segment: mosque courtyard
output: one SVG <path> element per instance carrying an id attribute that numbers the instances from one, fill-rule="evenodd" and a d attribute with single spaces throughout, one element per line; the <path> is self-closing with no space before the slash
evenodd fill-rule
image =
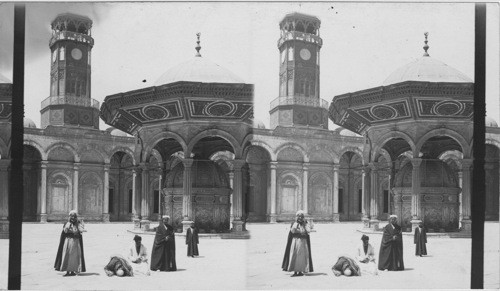
<path id="1" fill-rule="evenodd" d="M 311 243 L 314 271 L 302 277 L 290 277 L 290 273 L 280 270 L 289 224 L 248 224 L 252 239 L 247 240 L 200 237 L 200 258 L 190 258 L 186 256 L 186 248 L 183 235 L 176 236 L 176 246 L 177 272 L 155 272 L 149 277 L 107 277 L 103 269 L 112 254 L 124 254 L 132 243 L 133 233 L 129 232 L 134 226 L 130 223 L 87 223 L 86 227 L 88 231 L 84 236 L 84 248 L 87 272 L 75 277 L 62 277 L 64 273 L 54 271 L 53 266 L 62 225 L 58 223 L 23 223 L 22 289 L 39 290 L 140 290 L 163 289 L 397 289 L 405 288 L 412 289 L 468 289 L 470 285 L 470 239 L 439 236 L 429 236 L 427 246 L 429 255 L 425 257 L 414 257 L 413 236 L 407 235 L 403 236 L 405 270 L 400 272 L 380 272 L 378 276 L 336 277 L 330 271 L 338 256 L 344 254 L 353 256 L 362 235 L 358 230 L 362 224 L 356 222 L 332 224 L 315 224 L 315 231 L 311 235 Z M 486 222 L 485 227 L 485 289 L 496 289 L 500 287 L 499 272 L 499 222 Z M 8 268 L 8 240 L 0 240 L 0 289 L 6 289 Z M 378 256 L 381 234 L 368 234 Z M 153 242 L 154 234 L 144 234 L 143 243 L 150 252 Z"/>

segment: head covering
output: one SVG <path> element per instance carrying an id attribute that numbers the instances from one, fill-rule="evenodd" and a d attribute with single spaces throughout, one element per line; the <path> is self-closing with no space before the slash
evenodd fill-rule
<path id="1" fill-rule="evenodd" d="M 388 217 L 390 218 L 398 218 L 396 217 L 398 216 L 393 214 Z"/>
<path id="2" fill-rule="evenodd" d="M 75 210 L 71 210 L 69 213 L 69 215 L 75 214 L 76 215 L 77 215 L 77 211 Z"/>
<path id="3" fill-rule="evenodd" d="M 142 237 L 138 235 L 135 235 L 133 239 L 135 241 L 142 241 Z"/>
<path id="4" fill-rule="evenodd" d="M 163 219 L 167 218 L 170 219 L 170 216 L 166 215 L 163 215 L 162 217 Z"/>
<path id="5" fill-rule="evenodd" d="M 299 216 L 299 214 L 305 215 L 304 211 L 303 210 L 299 210 L 296 212 L 296 216 Z"/>
<path id="6" fill-rule="evenodd" d="M 369 237 L 368 236 L 363 234 L 361 238 L 361 240 L 366 241 L 364 240 L 369 240 Z"/>

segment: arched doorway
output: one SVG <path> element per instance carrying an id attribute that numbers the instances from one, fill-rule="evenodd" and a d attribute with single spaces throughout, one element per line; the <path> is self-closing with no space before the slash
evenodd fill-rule
<path id="1" fill-rule="evenodd" d="M 111 156 L 110 162 L 108 204 L 108 212 L 110 216 L 110 221 L 131 221 L 133 212 L 132 206 L 133 192 L 133 176 L 134 168 L 132 156 L 124 151 L 117 151 Z"/>
<path id="2" fill-rule="evenodd" d="M 248 215 L 247 221 L 258 222 L 265 222 L 267 219 L 267 214 L 270 213 L 268 198 L 268 188 L 269 164 L 271 160 L 270 155 L 264 148 L 257 146 L 250 146 L 247 151 L 246 157 L 246 161 L 248 165 L 249 173 L 249 180 L 245 204 Z"/>
<path id="3" fill-rule="evenodd" d="M 41 201 L 39 201 L 40 197 L 40 190 L 41 172 L 40 167 L 42 158 L 40 152 L 34 147 L 30 145 L 24 145 L 23 170 L 24 189 L 23 194 L 24 194 L 23 201 L 23 221 L 36 221 L 40 218 L 36 217 L 40 212 Z"/>
<path id="4" fill-rule="evenodd" d="M 357 221 L 361 220 L 362 213 L 361 212 L 360 202 L 362 190 L 361 184 L 362 170 L 362 157 L 358 154 L 352 151 L 345 151 L 340 158 L 339 179 L 338 202 L 338 207 L 339 219 L 342 221 Z"/>

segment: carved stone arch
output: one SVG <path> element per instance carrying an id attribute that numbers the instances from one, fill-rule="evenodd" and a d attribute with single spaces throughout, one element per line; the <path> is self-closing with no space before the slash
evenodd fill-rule
<path id="1" fill-rule="evenodd" d="M 275 151 L 277 159 L 278 161 L 281 153 L 282 154 L 285 150 L 290 149 L 292 149 L 296 151 L 301 154 L 302 158 L 302 162 L 309 162 L 309 159 L 306 151 L 300 146 L 294 143 L 285 143 L 277 148 Z"/>
<path id="2" fill-rule="evenodd" d="M 331 218 L 331 214 L 333 213 L 332 200 L 333 182 L 330 175 L 323 171 L 319 171 L 312 174 L 309 179 L 308 184 L 308 213 L 315 216 L 319 219 L 323 220 Z"/>
<path id="3" fill-rule="evenodd" d="M 85 163 L 96 163 L 103 164 L 104 162 L 104 157 L 105 157 L 102 153 L 95 149 L 91 149 L 89 150 L 85 150 L 84 152 L 80 153 L 80 162 Z"/>
<path id="4" fill-rule="evenodd" d="M 202 139 L 206 137 L 214 136 L 219 137 L 227 141 L 231 146 L 233 150 L 235 155 L 235 159 L 241 159 L 242 155 L 242 149 L 239 143 L 234 136 L 227 132 L 219 129 L 209 129 L 199 133 L 189 141 L 187 148 L 184 155 L 189 156 L 197 143 Z"/>
<path id="5" fill-rule="evenodd" d="M 278 209 L 281 214 L 294 214 L 302 205 L 301 201 L 302 193 L 302 180 L 297 174 L 292 171 L 285 171 L 280 174 L 278 181 L 278 187 L 279 191 L 278 200 Z"/>
<path id="6" fill-rule="evenodd" d="M 29 139 L 25 139 L 23 142 L 23 145 L 28 145 L 33 147 L 36 148 L 39 152 L 41 156 L 42 160 L 47 160 L 48 153 L 48 149 L 46 152 L 43 148 L 39 143 L 33 140 Z"/>
<path id="7" fill-rule="evenodd" d="M 259 140 L 251 140 L 252 147 L 253 146 L 257 146 L 262 148 L 266 150 L 269 155 L 271 159 L 271 161 L 275 161 L 277 160 L 277 156 L 272 147 L 268 145 L 265 141 Z"/>
<path id="8" fill-rule="evenodd" d="M 310 154 L 308 154 L 309 158 L 309 161 L 312 162 L 316 161 L 316 157 L 318 157 L 318 153 L 325 153 L 328 158 L 328 159 L 327 163 L 331 164 L 336 163 L 338 163 L 339 159 L 340 159 L 338 155 L 330 149 L 330 148 L 323 144 L 318 144 L 311 148 L 309 151 Z M 324 157 L 323 160 L 324 162 Z"/>
<path id="9" fill-rule="evenodd" d="M 261 164 L 268 163 L 272 161 L 271 156 L 267 149 L 259 146 L 250 145 L 252 146 L 246 148 L 244 154 L 245 159 L 248 163 Z"/>
<path id="10" fill-rule="evenodd" d="M 161 168 L 163 164 L 163 160 L 162 156 L 156 149 L 152 149 L 150 155 L 146 158 L 146 162 L 150 164 L 151 167 L 159 167 Z"/>
<path id="11" fill-rule="evenodd" d="M 74 159 L 70 162 L 80 162 L 80 157 L 74 147 L 69 144 L 65 142 L 58 142 L 53 144 L 47 148 L 47 160 L 48 160 L 52 152 L 59 149 L 63 149 L 67 151 L 72 154 L 73 158 Z"/>
<path id="12" fill-rule="evenodd" d="M 363 165 L 365 165 L 365 161 L 363 157 L 364 157 L 363 152 L 360 148 L 352 146 L 346 146 L 341 149 L 338 154 L 338 159 L 339 159 L 338 163 L 340 163 L 340 161 L 343 155 L 347 152 L 352 152 L 359 156 Z"/>
<path id="13" fill-rule="evenodd" d="M 118 152 L 123 152 L 131 157 L 134 166 L 135 164 L 136 166 L 136 162 L 134 153 L 130 148 L 121 146 L 115 146 L 109 153 L 105 158 L 108 162 L 109 163 L 113 155 Z"/>
<path id="14" fill-rule="evenodd" d="M 103 181 L 101 177 L 96 172 L 92 171 L 83 171 L 83 172 L 79 180 L 79 193 L 78 197 L 79 201 L 78 203 L 79 211 L 83 214 L 92 218 L 90 219 L 99 219 L 102 212 L 103 195 Z"/>
<path id="15" fill-rule="evenodd" d="M 68 213 L 70 208 L 72 204 L 72 200 L 73 178 L 66 172 L 62 170 L 57 170 L 50 173 L 47 178 L 47 192 L 51 194 L 47 196 L 47 214 L 58 215 L 56 214 L 65 215 Z"/>
<path id="16" fill-rule="evenodd" d="M 419 153 L 426 141 L 433 137 L 440 136 L 444 136 L 449 137 L 456 141 L 459 145 L 465 158 L 470 158 L 470 151 L 471 147 L 464 137 L 457 132 L 453 130 L 446 128 L 437 128 L 439 129 L 434 129 L 428 132 L 424 136 L 420 137 L 413 151 L 414 156 L 418 156 Z"/>
<path id="17" fill-rule="evenodd" d="M 373 145 L 373 150 L 370 157 L 370 161 L 374 161 L 377 156 L 379 155 L 381 150 L 384 146 L 389 140 L 397 138 L 401 138 L 407 142 L 407 143 L 410 147 L 413 153 L 414 152 L 415 152 L 416 147 L 415 143 L 411 137 L 407 134 L 403 132 L 397 131 L 392 131 L 383 135 L 372 143 L 374 146 Z"/>
<path id="18" fill-rule="evenodd" d="M 182 148 L 184 153 L 186 154 L 188 150 L 188 146 L 186 141 L 185 141 L 183 137 L 176 133 L 168 131 L 164 132 L 162 132 L 157 134 L 151 138 L 146 141 L 144 141 L 145 147 L 143 151 L 143 153 L 145 157 L 149 156 L 149 155 L 154 147 L 162 140 L 167 139 L 174 139 Z M 190 155 L 185 155 L 188 156 Z"/>
<path id="19" fill-rule="evenodd" d="M 500 141 L 497 140 L 493 138 L 486 138 L 485 140 L 485 144 L 488 144 L 496 146 L 500 151 Z"/>

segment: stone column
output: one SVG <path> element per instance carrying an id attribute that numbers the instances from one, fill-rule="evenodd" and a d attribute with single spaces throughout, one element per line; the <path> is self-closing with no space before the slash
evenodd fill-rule
<path id="1" fill-rule="evenodd" d="M 183 203 L 182 214 L 183 218 L 182 222 L 183 228 L 184 233 L 190 226 L 193 221 L 192 220 L 192 179 L 191 174 L 192 176 L 192 171 L 191 171 L 194 160 L 190 158 L 186 158 L 182 161 L 184 166 L 183 179 Z"/>
<path id="2" fill-rule="evenodd" d="M 233 218 L 234 220 L 233 207 L 233 193 L 231 190 L 230 196 L 230 222 L 232 225 Z M 234 189 L 234 172 L 232 171 L 228 173 L 229 178 L 230 186 L 231 189 Z"/>
<path id="3" fill-rule="evenodd" d="M 333 222 L 339 222 L 339 194 L 339 169 L 340 165 L 339 164 L 335 164 L 334 166 L 333 164 L 333 214 L 332 218 Z"/>
<path id="4" fill-rule="evenodd" d="M 243 215 L 242 202 L 242 167 L 246 162 L 243 160 L 233 160 L 234 179 L 233 198 L 233 212 L 234 218 L 232 223 L 233 225 L 232 232 L 243 232 L 243 228 L 242 213 Z"/>
<path id="5" fill-rule="evenodd" d="M 39 219 L 41 223 L 46 223 L 47 221 L 47 209 L 46 211 L 47 205 L 47 165 L 48 161 L 41 161 L 41 185 L 40 194 L 41 192 L 40 202 L 41 206 L 40 217 Z"/>
<path id="6" fill-rule="evenodd" d="M 269 221 L 271 223 L 276 223 L 276 216 L 277 218 L 276 207 L 277 200 L 276 193 L 277 189 L 276 178 L 276 174 L 277 162 L 270 162 L 270 200 L 271 208 L 270 212 Z"/>
<path id="7" fill-rule="evenodd" d="M 73 199 L 72 210 L 74 210 L 78 213 L 78 204 L 79 180 L 79 168 L 81 164 L 82 163 L 74 163 L 74 167 L 73 168 L 74 172 L 73 181 Z"/>
<path id="8" fill-rule="evenodd" d="M 307 216 L 308 212 L 308 175 L 309 163 L 304 163 L 303 166 L 303 183 L 302 187 L 303 191 L 303 196 L 302 209 L 305 213 Z"/>
<path id="9" fill-rule="evenodd" d="M 110 217 L 109 212 L 109 176 L 110 164 L 105 164 L 104 167 L 104 193 L 103 198 L 102 221 L 105 222 L 109 222 Z"/>
<path id="10" fill-rule="evenodd" d="M 459 203 L 459 229 L 461 229 L 462 225 L 462 221 L 463 217 L 462 208 L 463 203 L 462 198 L 463 180 L 462 172 L 460 169 L 457 173 L 458 175 L 460 191 L 458 199 Z"/>
<path id="11" fill-rule="evenodd" d="M 422 160 L 421 158 L 411 158 L 412 168 L 412 192 L 411 209 L 412 221 L 411 219 L 412 229 L 412 233 L 416 229 L 421 222 L 421 202 L 420 187 L 421 183 L 420 178 L 420 167 Z"/>
<path id="12" fill-rule="evenodd" d="M 136 229 L 140 228 L 140 221 L 139 216 L 137 212 L 136 205 L 137 194 L 136 187 L 137 187 L 136 182 L 137 176 L 137 172 L 135 168 L 133 168 L 132 171 L 132 220 L 134 224 L 134 228 Z"/>
<path id="13" fill-rule="evenodd" d="M 9 239 L 9 228 L 8 211 L 9 181 L 9 175 L 10 159 L 0 159 L 0 239 Z"/>
<path id="14" fill-rule="evenodd" d="M 470 168 L 472 164 L 472 159 L 463 159 L 462 162 L 462 206 L 461 204 L 462 212 L 462 231 L 467 232 L 471 232 L 471 219 L 470 215 L 471 203 L 470 195 L 471 181 L 471 177 Z"/>
<path id="15" fill-rule="evenodd" d="M 141 225 L 141 229 L 148 231 L 150 227 L 150 222 L 149 218 L 150 212 L 150 198 L 148 186 L 149 182 L 149 171 L 145 163 L 140 163 L 141 169 L 141 219 L 140 223 Z"/>
<path id="16" fill-rule="evenodd" d="M 366 228 L 370 228 L 370 187 L 371 183 L 370 179 L 371 171 L 369 167 L 364 167 L 362 170 L 362 217 L 363 227 Z"/>
<path id="17" fill-rule="evenodd" d="M 374 230 L 378 230 L 379 228 L 379 224 L 380 222 L 378 218 L 378 200 L 379 196 L 378 185 L 378 171 L 377 167 L 375 163 L 370 163 L 369 165 L 371 169 L 370 186 L 370 228 Z"/>

